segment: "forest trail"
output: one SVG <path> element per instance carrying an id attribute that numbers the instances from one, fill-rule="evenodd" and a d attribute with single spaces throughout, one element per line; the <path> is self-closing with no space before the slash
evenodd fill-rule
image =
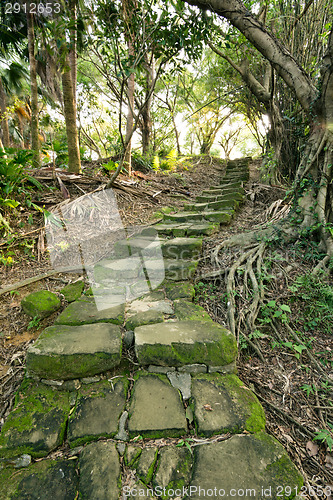
<path id="1" fill-rule="evenodd" d="M 3 426 L 0 438 L 0 454 L 4 467 L 0 473 L 0 497 L 4 499 L 20 498 L 67 499 L 114 499 L 138 496 L 142 498 L 198 498 L 205 496 L 216 498 L 295 498 L 302 485 L 302 479 L 283 448 L 274 438 L 266 433 L 264 411 L 256 397 L 237 376 L 237 342 L 229 331 L 213 321 L 203 308 L 193 302 L 195 290 L 191 282 L 201 257 L 203 240 L 231 221 L 244 197 L 244 185 L 249 178 L 248 159 L 230 161 L 220 183 L 203 192 L 176 214 L 165 214 L 164 221 L 144 229 L 141 233 L 116 243 L 113 254 L 94 265 L 94 285 L 91 292 L 73 300 L 27 351 L 27 371 L 30 378 L 25 378 L 16 398 L 16 404 Z"/>

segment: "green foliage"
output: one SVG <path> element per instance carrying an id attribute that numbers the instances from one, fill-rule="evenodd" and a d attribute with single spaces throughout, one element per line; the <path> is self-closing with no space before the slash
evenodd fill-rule
<path id="1" fill-rule="evenodd" d="M 268 324 L 272 322 L 274 318 L 280 319 L 283 323 L 288 321 L 288 316 L 291 312 L 290 307 L 286 304 L 278 304 L 274 299 L 261 307 L 261 318 L 258 320 L 263 324 Z"/>
<path id="2" fill-rule="evenodd" d="M 56 167 L 61 168 L 67 168 L 68 164 L 68 148 L 66 144 L 62 141 L 55 139 L 54 139 L 51 147 L 53 151 L 56 155 L 55 162 Z"/>
<path id="3" fill-rule="evenodd" d="M 154 171 L 159 171 L 160 167 L 160 163 L 159 158 L 156 154 L 153 159 L 153 162 L 152 167 Z"/>
<path id="4" fill-rule="evenodd" d="M 300 314 L 297 321 L 304 323 L 305 330 L 312 331 L 319 327 L 326 333 L 331 335 L 333 326 L 333 287 L 330 285 L 328 276 L 323 274 L 319 275 L 308 274 L 296 277 L 295 281 L 289 288 L 293 295 L 292 301 L 300 305 Z"/>
<path id="5" fill-rule="evenodd" d="M 167 154 L 165 159 L 160 160 L 160 169 L 168 171 L 175 170 L 175 169 L 177 165 L 177 150 L 173 149 Z"/>
<path id="6" fill-rule="evenodd" d="M 117 170 L 118 167 L 118 163 L 114 162 L 113 160 L 109 160 L 107 163 L 103 164 L 103 168 L 109 172 Z"/>
<path id="7" fill-rule="evenodd" d="M 294 355 L 299 360 L 302 353 L 302 351 L 307 349 L 305 345 L 301 344 L 296 344 L 290 341 L 286 341 L 284 342 L 273 342 L 272 347 L 273 348 L 277 346 L 281 347 L 283 346 L 288 348 L 292 350 Z"/>
<path id="8" fill-rule="evenodd" d="M 38 318 L 37 316 L 33 318 L 29 323 L 27 329 L 29 330 L 34 328 L 38 328 L 40 325 L 40 318 Z"/>
<path id="9" fill-rule="evenodd" d="M 5 153 L 0 152 L 0 204 L 14 209 L 18 202 L 17 202 L 8 197 L 9 195 L 20 194 L 27 194 L 32 186 L 37 187 L 37 189 L 41 189 L 42 185 L 34 178 L 27 173 L 26 168 L 31 163 L 33 156 L 33 152 L 30 150 L 21 150 L 17 151 L 13 149 L 6 149 Z"/>
<path id="10" fill-rule="evenodd" d="M 326 443 L 327 446 L 329 451 L 332 451 L 333 447 L 333 425 L 329 423 L 328 422 L 328 426 L 329 426 L 331 430 L 325 429 L 321 429 L 315 433 L 316 435 L 314 439 L 319 441 L 322 443 Z"/>
<path id="11" fill-rule="evenodd" d="M 193 440 L 192 438 L 188 438 L 184 439 L 180 439 L 177 444 L 176 447 L 182 447 L 184 446 L 191 452 L 189 453 L 193 454 L 193 451 L 190 443 L 194 441 Z"/>

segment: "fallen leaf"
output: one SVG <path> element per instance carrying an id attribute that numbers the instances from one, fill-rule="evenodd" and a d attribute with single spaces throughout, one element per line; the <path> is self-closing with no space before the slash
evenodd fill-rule
<path id="1" fill-rule="evenodd" d="M 204 407 L 203 408 L 207 411 L 213 411 L 212 407 L 210 406 L 212 405 L 206 404 L 202 406 Z"/>
<path id="2" fill-rule="evenodd" d="M 318 444 L 311 442 L 313 441 L 308 441 L 306 445 L 306 449 L 308 453 L 309 456 L 315 456 L 318 454 L 319 448 Z"/>

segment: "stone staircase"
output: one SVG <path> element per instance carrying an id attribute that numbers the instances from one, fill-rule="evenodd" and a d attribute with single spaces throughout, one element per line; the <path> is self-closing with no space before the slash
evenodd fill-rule
<path id="1" fill-rule="evenodd" d="M 85 499 L 108 500 L 138 496 L 142 498 L 200 498 L 205 495 L 216 498 L 294 498 L 303 481 L 280 444 L 265 432 L 265 418 L 263 410 L 255 396 L 237 377 L 237 346 L 235 338 L 228 330 L 213 322 L 203 308 L 193 302 L 195 291 L 190 281 L 196 270 L 201 253 L 203 238 L 219 230 L 220 224 L 228 224 L 244 198 L 244 185 L 249 178 L 248 159 L 230 161 L 220 184 L 202 192 L 194 204 L 185 205 L 184 211 L 164 216 L 163 222 L 115 244 L 113 254 L 95 265 L 93 289 L 70 304 L 27 350 L 27 375 L 16 396 L 15 406 L 3 426 L 0 436 L 0 499 Z"/>

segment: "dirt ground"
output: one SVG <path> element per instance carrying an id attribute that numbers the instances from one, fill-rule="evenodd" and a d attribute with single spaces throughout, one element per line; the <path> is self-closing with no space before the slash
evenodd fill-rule
<path id="1" fill-rule="evenodd" d="M 322 493 L 320 489 L 331 485 L 333 491 L 333 456 L 326 447 L 313 440 L 314 432 L 332 420 L 332 394 L 318 403 L 322 395 L 313 393 L 309 399 L 301 386 L 319 384 L 325 380 L 322 374 L 317 372 L 305 358 L 302 363 L 285 348 L 272 349 L 271 339 L 268 334 L 259 340 L 264 362 L 249 348 L 241 348 L 238 363 L 240 377 L 257 395 L 264 407 L 267 419 L 266 429 L 282 443 L 305 478 L 304 498 L 333 498 Z M 0 425 L 3 423 L 13 404 L 13 396 L 24 375 L 25 353 L 30 343 L 34 341 L 45 327 L 53 323 L 54 316 L 44 319 L 37 325 L 22 311 L 20 305 L 22 298 L 33 291 L 45 289 L 58 293 L 65 284 L 86 278 L 78 273 L 57 273 L 1 295 L 1 289 L 53 270 L 45 244 L 43 229 L 44 224 L 41 215 L 36 211 L 32 218 L 28 212 L 22 212 L 15 219 L 9 220 L 13 233 L 21 236 L 8 245 L 8 236 L 0 241 L 0 254 L 7 255 L 12 251 L 13 265 L 0 265 Z M 127 226 L 157 222 L 162 216 L 161 208 L 170 207 L 179 210 L 187 200 L 192 201 L 198 193 L 212 185 L 219 183 L 223 166 L 220 161 L 209 157 L 204 159 L 199 157 L 186 162 L 173 173 L 138 173 L 132 180 L 122 177 L 114 190 L 123 224 Z M 263 185 L 259 179 L 260 160 L 250 164 L 250 181 L 246 187 L 246 200 L 230 226 L 222 228 L 220 232 L 205 240 L 204 253 L 196 279 L 197 299 L 217 322 L 226 325 L 225 284 L 223 278 L 209 279 L 204 278 L 214 269 L 211 260 L 211 252 L 220 242 L 234 234 L 259 228 L 276 213 L 288 211 L 288 205 L 281 202 L 285 195 L 285 188 Z M 62 179 L 66 189 L 59 190 L 59 185 L 50 177 L 42 181 L 46 187 L 38 201 L 49 210 L 57 203 L 63 202 L 67 189 L 72 201 L 106 182 L 106 177 L 97 167 L 87 166 L 85 172 L 85 181 Z M 267 300 L 276 299 L 287 300 L 289 284 L 297 274 L 309 272 L 312 267 L 288 248 L 284 248 L 279 250 L 286 260 L 271 271 L 278 277 L 266 287 Z M 314 335 L 313 346 L 315 351 L 323 352 L 326 361 L 325 372 L 329 381 L 332 373 L 332 336 L 319 330 Z M 224 264 L 227 268 L 237 253 L 229 253 Z M 301 367 L 308 364 L 308 371 Z"/>

